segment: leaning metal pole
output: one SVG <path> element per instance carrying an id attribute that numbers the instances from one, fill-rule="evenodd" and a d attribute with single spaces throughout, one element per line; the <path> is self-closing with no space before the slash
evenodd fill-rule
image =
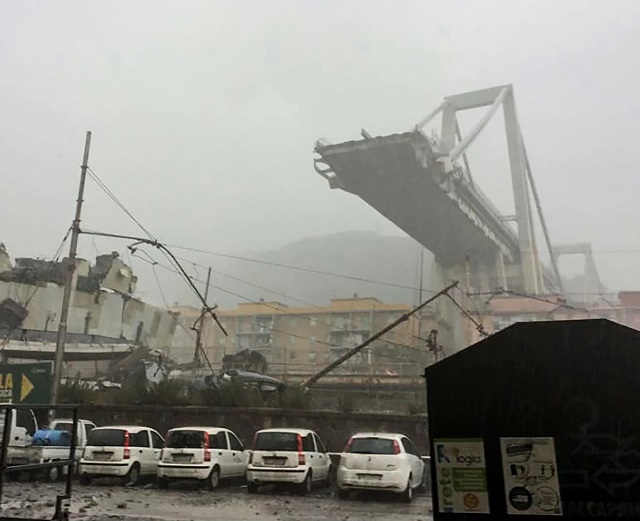
<path id="1" fill-rule="evenodd" d="M 454 281 L 431 297 L 400 317 L 390 324 L 370 337 L 359 345 L 353 348 L 333 362 L 318 372 L 313 375 L 303 384 L 302 388 L 309 388 L 324 376 L 369 345 L 399 325 L 407 320 L 413 315 L 443 295 L 447 295 L 449 291 L 458 286 L 459 282 Z"/>
<path id="2" fill-rule="evenodd" d="M 51 395 L 51 404 L 57 404 L 59 400 L 59 394 L 61 379 L 64 354 L 64 348 L 68 324 L 67 324 L 71 299 L 76 280 L 75 274 L 76 268 L 76 260 L 78 239 L 80 232 L 80 220 L 83 201 L 91 138 L 91 131 L 87 131 L 83 158 L 78 196 L 76 203 L 76 208 L 75 217 L 72 226 L 69 254 L 67 261 L 67 267 L 59 325 L 56 344 L 54 368 L 52 380 Z"/>

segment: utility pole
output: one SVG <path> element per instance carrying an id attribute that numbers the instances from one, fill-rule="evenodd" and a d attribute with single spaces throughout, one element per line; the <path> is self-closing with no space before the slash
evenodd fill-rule
<path id="1" fill-rule="evenodd" d="M 419 268 L 420 272 L 419 273 L 419 291 L 418 304 L 422 302 L 423 296 L 423 282 L 424 260 L 424 247 L 420 244 Z M 418 331 L 417 336 L 421 338 L 422 328 L 422 312 L 418 312 Z"/>
<path id="2" fill-rule="evenodd" d="M 74 221 L 73 220 L 67 269 L 58 331 L 56 345 L 54 368 L 51 392 L 51 404 L 57 404 L 59 400 L 59 394 L 64 356 L 65 341 L 67 330 L 67 324 L 72 293 L 77 279 L 75 275 L 76 267 L 77 244 L 80 231 L 80 223 L 88 162 L 91 139 L 91 131 L 87 131 L 86 136 L 79 188 Z"/>
<path id="3" fill-rule="evenodd" d="M 197 325 L 196 332 L 196 342 L 194 356 L 194 362 L 201 363 L 200 354 L 204 352 L 202 345 L 202 333 L 205 317 L 207 313 L 208 309 L 204 303 L 203 305 L 200 317 L 194 326 Z M 211 275 L 212 270 L 209 266 L 206 285 L 204 296 L 204 301 L 207 302 Z"/>

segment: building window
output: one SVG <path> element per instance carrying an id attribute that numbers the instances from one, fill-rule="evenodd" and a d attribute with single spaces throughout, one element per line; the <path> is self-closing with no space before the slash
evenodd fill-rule
<path id="1" fill-rule="evenodd" d="M 292 335 L 289 338 L 289 343 L 293 345 L 296 343 L 296 337 Z"/>
<path id="2" fill-rule="evenodd" d="M 309 323 L 310 327 L 316 327 L 317 323 L 316 319 L 314 318 L 310 318 Z"/>
<path id="3" fill-rule="evenodd" d="M 308 357 L 310 362 L 315 362 L 317 358 L 317 356 L 316 352 L 309 352 Z"/>
<path id="4" fill-rule="evenodd" d="M 220 343 L 221 345 L 225 345 L 226 341 L 226 337 L 222 336 L 220 339 Z"/>
<path id="5" fill-rule="evenodd" d="M 293 316 L 290 320 L 290 324 L 291 326 L 295 326 L 296 324 L 296 318 L 294 317 Z"/>
<path id="6" fill-rule="evenodd" d="M 289 354 L 289 359 L 293 360 L 294 359 L 296 358 L 296 354 L 295 351 L 290 351 Z"/>
<path id="7" fill-rule="evenodd" d="M 310 339 L 312 343 L 316 343 L 317 341 L 317 340 L 316 336 L 311 336 Z"/>

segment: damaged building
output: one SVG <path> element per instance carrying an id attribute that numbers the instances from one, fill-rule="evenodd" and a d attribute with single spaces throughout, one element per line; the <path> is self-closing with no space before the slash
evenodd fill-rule
<path id="1" fill-rule="evenodd" d="M 134 296 L 137 279 L 130 268 L 114 253 L 98 256 L 94 265 L 83 259 L 77 259 L 76 288 L 72 295 L 65 352 L 65 377 L 89 377 L 108 371 L 112 364 L 121 359 L 137 347 L 143 346 L 166 353 L 172 341 L 177 322 L 175 315 L 164 309 L 149 305 Z M 27 258 L 18 258 L 12 263 L 4 245 L 0 245 L 0 356 L 2 360 L 53 359 L 68 261 L 49 261 Z"/>

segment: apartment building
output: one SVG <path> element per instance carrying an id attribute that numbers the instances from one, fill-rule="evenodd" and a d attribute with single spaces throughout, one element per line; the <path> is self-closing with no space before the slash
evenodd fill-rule
<path id="1" fill-rule="evenodd" d="M 227 333 L 226 337 L 218 327 L 211 327 L 210 321 L 206 322 L 207 331 L 205 347 L 209 358 L 213 366 L 220 367 L 224 356 L 246 349 L 260 352 L 267 360 L 270 374 L 278 375 L 311 374 L 337 358 L 391 323 L 410 310 L 411 306 L 385 303 L 375 298 L 354 296 L 353 298 L 332 299 L 328 305 L 315 307 L 290 307 L 278 301 L 243 303 L 232 309 L 217 310 L 217 314 Z M 434 309 L 426 308 L 421 315 L 412 317 L 356 355 L 336 371 L 343 374 L 413 374 L 434 359 L 434 349 L 430 349 L 427 340 L 433 330 L 439 331 L 438 343 L 445 344 L 449 339 L 449 330 L 443 320 L 439 319 Z"/>

